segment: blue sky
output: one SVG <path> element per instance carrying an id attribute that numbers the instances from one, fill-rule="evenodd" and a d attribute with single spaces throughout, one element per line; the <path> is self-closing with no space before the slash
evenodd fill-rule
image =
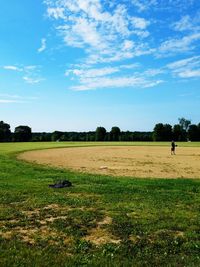
<path id="1" fill-rule="evenodd" d="M 121 130 L 142 131 L 152 130 L 155 124 L 159 122 L 174 124 L 178 122 L 178 118 L 183 117 L 191 119 L 193 123 L 200 123 L 200 0 L 80 0 L 7 0 L 1 2 L 0 20 L 0 119 L 10 124 L 13 130 L 18 125 L 30 125 L 33 131 L 52 131 L 56 130 L 71 131 L 82 131 L 95 130 L 97 126 L 103 126 L 109 131 L 112 126 L 119 126 Z"/>

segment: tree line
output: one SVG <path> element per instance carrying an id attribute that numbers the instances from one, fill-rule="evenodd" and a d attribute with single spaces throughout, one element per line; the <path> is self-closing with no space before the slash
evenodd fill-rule
<path id="1" fill-rule="evenodd" d="M 173 127 L 169 124 L 167 124 L 159 123 L 155 125 L 152 136 L 154 141 L 168 141 L 172 140 L 177 141 L 200 141 L 200 123 L 196 125 L 197 124 L 191 124 L 191 120 L 188 120 L 184 118 L 180 118 L 178 119 L 179 123 L 174 125 Z"/>
<path id="2" fill-rule="evenodd" d="M 29 126 L 23 126 L 21 125 L 15 128 L 14 132 L 11 132 L 9 124 L 2 121 L 0 121 L 0 142 L 26 142 L 33 141 L 31 142 L 52 141 L 169 141 L 173 140 L 178 141 L 200 141 L 200 123 L 196 125 L 191 123 L 191 121 L 184 118 L 180 118 L 179 123 L 172 126 L 170 124 L 166 124 L 160 123 L 156 124 L 152 132 L 128 131 L 121 131 L 119 127 L 115 126 L 111 128 L 109 132 L 103 127 L 97 127 L 96 131 L 82 132 L 67 132 L 55 131 L 51 133 L 41 132 L 33 132 Z"/>

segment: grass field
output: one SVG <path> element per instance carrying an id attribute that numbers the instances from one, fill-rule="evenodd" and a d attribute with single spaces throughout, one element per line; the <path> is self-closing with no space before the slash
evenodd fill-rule
<path id="1" fill-rule="evenodd" d="M 17 153 L 29 150 L 60 147 L 88 146 L 99 145 L 148 145 L 169 146 L 168 143 L 58 143 L 10 143 L 0 145 L 0 266 L 109 266 L 200 266 L 200 180 L 196 179 L 154 179 L 120 178 L 109 176 L 86 174 L 48 167 L 16 160 Z M 72 187 L 64 189 L 49 189 L 48 184 L 63 179 L 68 179 L 73 183 Z M 200 143 L 185 143 L 180 146 L 200 147 Z"/>

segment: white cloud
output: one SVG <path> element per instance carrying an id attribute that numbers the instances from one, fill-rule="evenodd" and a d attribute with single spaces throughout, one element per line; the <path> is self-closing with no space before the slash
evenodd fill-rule
<path id="1" fill-rule="evenodd" d="M 145 74 L 145 75 L 149 77 L 153 77 L 157 75 L 162 74 L 165 72 L 163 69 L 149 69 L 143 73 Z"/>
<path id="2" fill-rule="evenodd" d="M 47 8 L 47 11 L 48 17 L 51 17 L 57 20 L 58 19 L 66 19 L 65 15 L 64 14 L 64 8 L 58 8 L 60 7 L 54 8 L 49 8 L 51 7 Z"/>
<path id="3" fill-rule="evenodd" d="M 25 103 L 22 101 L 15 100 L 7 99 L 0 99 L 0 104 L 4 104 L 17 103 Z"/>
<path id="4" fill-rule="evenodd" d="M 46 50 L 46 39 L 44 38 L 42 38 L 41 42 L 41 46 L 38 50 L 39 53 L 44 52 L 42 51 Z"/>
<path id="5" fill-rule="evenodd" d="M 200 77 L 200 69 L 194 70 L 188 70 L 190 69 L 183 71 L 179 73 L 179 77 L 184 78 L 193 78 Z"/>
<path id="6" fill-rule="evenodd" d="M 190 17 L 187 15 L 183 17 L 182 17 L 180 21 L 176 22 L 172 25 L 175 30 L 177 31 L 181 31 L 190 30 L 192 27 L 192 25 Z"/>
<path id="7" fill-rule="evenodd" d="M 41 78 L 40 71 L 40 66 L 33 65 L 21 66 L 23 65 L 17 66 L 11 65 L 9 66 L 4 66 L 3 68 L 6 70 L 8 70 L 20 72 L 20 75 L 22 75 L 22 79 L 27 83 L 31 84 L 35 84 L 40 82 L 45 79 Z"/>
<path id="8" fill-rule="evenodd" d="M 33 100 L 37 100 L 38 98 L 39 97 L 29 96 L 22 96 L 18 95 L 4 94 L 0 94 L 0 104 L 6 104 L 21 103 L 28 103 L 31 99 L 31 101 Z"/>
<path id="9" fill-rule="evenodd" d="M 166 41 L 161 44 L 158 50 L 158 56 L 164 55 L 165 56 L 172 55 L 176 53 L 186 52 L 195 49 L 195 47 L 194 42 L 198 41 L 200 38 L 200 33 L 196 33 L 194 34 L 188 35 L 178 39 L 170 39 Z"/>
<path id="10" fill-rule="evenodd" d="M 135 28 L 143 30 L 147 28 L 147 26 L 151 23 L 143 18 L 137 17 L 132 17 L 131 20 L 132 23 Z"/>
<path id="11" fill-rule="evenodd" d="M 23 79 L 26 83 L 31 84 L 36 84 L 42 81 L 44 79 L 34 77 L 24 76 Z"/>
<path id="12" fill-rule="evenodd" d="M 157 10 L 155 11 L 162 10 L 175 10 L 173 9 L 180 10 L 187 10 L 188 8 L 189 7 L 193 5 L 193 3 L 197 0 L 131 0 L 131 3 L 136 7 L 138 12 L 143 12 L 151 10 L 152 11 Z M 130 0 L 126 0 L 124 1 L 130 2 Z"/>
<path id="13" fill-rule="evenodd" d="M 171 70 L 173 74 L 173 75 L 177 76 L 181 78 L 193 78 L 200 77 L 200 56 L 195 56 L 193 57 L 177 61 L 174 62 L 167 65 L 167 68 Z"/>
<path id="14" fill-rule="evenodd" d="M 108 67 L 104 67 L 106 68 L 92 69 L 77 69 L 71 70 L 66 72 L 66 75 L 69 75 L 70 73 L 74 74 L 74 75 L 82 78 L 95 77 L 103 76 L 112 74 L 118 72 L 119 72 L 119 68 L 115 67 L 116 68 Z"/>
<path id="15" fill-rule="evenodd" d="M 189 58 L 176 61 L 167 65 L 168 68 L 171 69 L 175 70 L 178 69 L 185 67 L 187 67 L 189 65 L 191 67 L 198 66 L 200 63 L 200 56 L 193 56 L 195 57 L 191 57 Z"/>
<path id="16" fill-rule="evenodd" d="M 134 42 L 129 40 L 125 40 L 122 48 L 124 50 L 132 50 L 134 46 Z"/>
<path id="17" fill-rule="evenodd" d="M 196 16 L 195 16 L 192 18 L 188 15 L 183 16 L 180 20 L 172 24 L 172 28 L 177 31 L 183 32 L 184 31 L 192 31 L 196 32 L 200 30 L 200 23 L 199 14 Z"/>
<path id="18" fill-rule="evenodd" d="M 23 70 L 19 67 L 11 65 L 6 66 L 2 67 L 6 70 L 17 71 L 19 72 Z"/>
<path id="19" fill-rule="evenodd" d="M 131 0 L 131 3 L 136 7 L 137 7 L 139 12 L 141 12 L 150 9 L 148 8 L 152 8 L 152 7 L 157 5 L 157 0 Z"/>
<path id="20" fill-rule="evenodd" d="M 136 57 L 145 56 L 154 56 L 154 60 L 158 60 L 162 57 L 167 57 L 196 51 L 198 42 L 200 38 L 200 33 L 194 30 L 194 20 L 187 16 L 181 18 L 180 11 L 179 14 L 181 20 L 167 24 L 174 14 L 175 7 L 186 11 L 185 5 L 189 6 L 191 1 L 185 0 L 124 0 L 120 1 L 94 0 L 45 0 L 47 7 L 47 14 L 49 18 L 54 20 L 54 27 L 66 46 L 76 47 L 81 49 L 84 53 L 84 58 L 80 62 L 85 66 L 72 66 L 65 73 L 76 85 L 71 88 L 75 90 L 89 90 L 101 88 L 133 87 L 142 88 L 155 86 L 163 81 L 160 79 L 155 79 L 157 75 L 173 73 L 171 75 L 182 78 L 184 76 L 193 77 L 198 75 L 198 68 L 191 64 L 192 59 L 187 59 L 189 62 L 174 62 L 158 69 L 151 68 L 150 60 L 146 61 L 150 66 L 144 66 L 144 70 L 140 73 L 133 73 L 130 77 L 131 68 L 129 63 Z M 150 13 L 162 11 L 164 15 L 171 13 L 170 19 L 166 15 L 166 20 L 157 20 L 154 15 L 152 17 Z M 173 68 L 173 64 L 183 65 L 187 63 L 187 73 L 183 73 L 183 69 L 179 66 L 177 71 Z M 170 37 L 169 30 L 170 27 L 177 31 Z M 154 37 L 151 30 L 157 34 Z M 165 34 L 160 35 L 161 29 Z M 186 29 L 192 31 L 184 33 Z M 122 65 L 127 66 L 123 70 Z M 162 41 L 159 42 L 158 36 Z"/>
<path id="21" fill-rule="evenodd" d="M 66 71 L 66 76 L 69 76 L 73 80 L 75 80 L 79 83 L 75 86 L 72 86 L 71 89 L 77 91 L 92 90 L 106 88 L 116 88 L 121 87 L 128 88 L 126 87 L 139 88 L 143 88 L 152 87 L 157 85 L 164 81 L 152 78 L 164 72 L 160 69 L 150 69 L 147 71 L 139 71 L 135 72 L 135 69 L 141 66 L 137 63 L 134 64 L 118 65 L 114 67 L 95 68 L 91 68 L 87 66 L 79 66 L 79 68 L 73 68 Z M 128 70 L 129 76 L 127 73 Z"/>
<path id="22" fill-rule="evenodd" d="M 138 63 L 132 63 L 134 64 L 130 64 L 120 65 L 121 70 L 122 69 L 132 69 L 137 68 L 141 65 Z"/>
<path id="23" fill-rule="evenodd" d="M 6 102 L 7 101 L 12 101 L 25 102 L 22 100 L 36 100 L 39 98 L 35 96 L 24 96 L 8 94 L 0 94 L 0 97 L 4 98 Z"/>
<path id="24" fill-rule="evenodd" d="M 93 22 L 89 22 L 87 19 L 83 18 L 79 18 L 76 20 L 76 24 L 72 27 L 72 29 L 74 36 L 69 37 L 71 36 L 66 35 L 65 38 L 66 43 L 70 43 L 72 45 L 78 43 L 81 45 L 86 44 L 87 44 L 95 48 L 105 48 L 105 44 L 101 42 L 102 40 L 102 38 L 96 29 L 96 24 Z M 74 40 L 75 42 L 72 41 Z"/>
<path id="25" fill-rule="evenodd" d="M 127 87 L 138 88 L 146 88 L 155 86 L 159 84 L 164 81 L 159 80 L 155 81 L 148 80 L 144 78 L 140 77 L 134 77 L 130 76 L 132 77 L 113 77 L 115 78 L 109 77 L 104 77 L 92 79 L 91 78 L 83 80 L 81 85 L 74 86 L 70 89 L 77 91 L 93 90 L 97 89 L 110 88 L 118 88 L 122 87 L 127 88 Z"/>
<path id="26" fill-rule="evenodd" d="M 134 69 L 138 67 L 138 64 L 130 64 L 128 65 L 122 65 L 115 67 L 104 68 L 96 69 L 84 69 L 86 68 L 73 69 L 66 72 L 66 75 L 70 75 L 74 80 L 73 76 L 74 77 L 78 78 L 79 84 L 71 87 L 72 90 L 79 91 L 91 90 L 107 88 L 116 88 L 121 87 L 128 88 L 126 87 L 139 88 L 143 88 L 152 87 L 157 85 L 164 81 L 160 80 L 151 78 L 163 72 L 159 69 L 160 70 L 153 69 L 143 72 L 135 72 L 134 74 Z M 121 70 L 128 70 L 133 74 L 129 75 L 122 74 Z"/>
<path id="27" fill-rule="evenodd" d="M 69 1 L 62 0 L 58 1 L 46 0 L 48 16 L 54 19 L 58 24 L 55 28 L 63 37 L 64 42 L 67 46 L 78 47 L 84 49 L 88 56 L 88 60 L 87 63 L 94 64 L 98 62 L 102 62 L 106 63 L 110 62 L 123 60 L 129 58 L 140 55 L 131 50 L 139 50 L 142 43 L 140 38 L 146 38 L 149 34 L 147 27 L 151 23 L 144 18 L 130 15 L 128 7 L 124 4 L 120 4 L 112 5 L 112 7 L 109 11 L 105 11 L 105 2 L 98 0 L 67 0 Z M 129 50 L 126 54 L 122 55 L 121 51 L 122 49 Z M 135 41 L 129 40 L 133 36 L 135 37 Z"/>

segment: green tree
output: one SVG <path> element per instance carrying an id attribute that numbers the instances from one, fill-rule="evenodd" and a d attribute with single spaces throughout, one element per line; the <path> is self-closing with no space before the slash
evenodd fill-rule
<path id="1" fill-rule="evenodd" d="M 156 141 L 170 141 L 172 138 L 172 126 L 168 124 L 159 123 L 155 125 L 153 133 L 153 140 Z"/>
<path id="2" fill-rule="evenodd" d="M 200 140 L 200 134 L 198 126 L 194 124 L 192 124 L 189 126 L 188 133 L 188 137 L 190 141 L 196 141 Z"/>
<path id="3" fill-rule="evenodd" d="M 24 142 L 31 141 L 32 133 L 31 128 L 27 126 L 19 126 L 15 128 L 14 137 L 14 141 L 19 142 Z"/>
<path id="4" fill-rule="evenodd" d="M 185 141 L 187 139 L 187 135 L 186 131 L 182 128 L 180 124 L 175 124 L 173 128 L 173 139 L 176 141 Z"/>
<path id="5" fill-rule="evenodd" d="M 113 126 L 110 132 L 110 140 L 113 141 L 119 141 L 120 134 L 121 132 L 120 128 L 115 126 L 114 128 Z"/>
<path id="6" fill-rule="evenodd" d="M 179 126 L 180 124 L 181 128 L 187 132 L 189 128 L 189 127 L 191 124 L 191 120 L 188 120 L 184 118 L 180 118 L 178 119 L 179 123 Z"/>
<path id="7" fill-rule="evenodd" d="M 96 128 L 95 137 L 95 141 L 104 141 L 106 136 L 106 129 L 103 127 L 98 127 Z"/>
<path id="8" fill-rule="evenodd" d="M 6 123 L 5 123 L 2 121 L 0 121 L 0 142 L 3 142 L 10 141 L 11 133 L 10 129 L 10 125 Z"/>
<path id="9" fill-rule="evenodd" d="M 58 131 L 54 131 L 51 136 L 51 141 L 59 141 L 61 137 L 63 134 L 63 132 Z"/>

